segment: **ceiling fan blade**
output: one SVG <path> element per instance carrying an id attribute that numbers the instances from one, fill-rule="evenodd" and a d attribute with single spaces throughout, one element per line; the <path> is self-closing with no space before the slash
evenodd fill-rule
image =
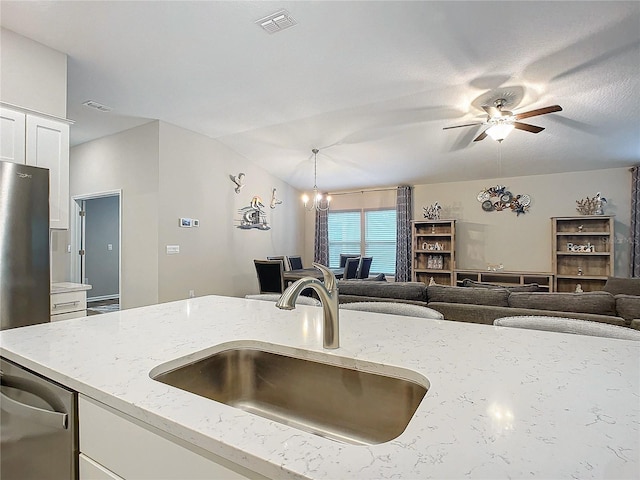
<path id="1" fill-rule="evenodd" d="M 558 105 L 551 106 L 530 111 L 517 114 L 514 116 L 516 120 L 527 118 L 534 116 L 546 114 L 556 112 L 563 111 L 562 107 Z"/>
<path id="2" fill-rule="evenodd" d="M 474 123 L 467 124 L 452 126 L 448 127 L 444 127 L 443 130 L 456 128 L 472 126 L 479 125 L 483 124 L 485 122 L 478 122 Z"/>
<path id="3" fill-rule="evenodd" d="M 474 139 L 474 142 L 480 141 L 487 137 L 487 134 L 485 129 L 479 136 Z"/>
<path id="4" fill-rule="evenodd" d="M 499 117 L 502 115 L 501 111 L 497 108 L 493 106 L 489 106 L 483 105 L 482 107 L 489 116 L 490 118 L 495 117 Z"/>
<path id="5" fill-rule="evenodd" d="M 532 125 L 519 122 L 514 122 L 513 124 L 515 129 L 518 129 L 526 131 L 533 133 L 538 133 L 544 130 L 544 129 L 545 128 Z"/>

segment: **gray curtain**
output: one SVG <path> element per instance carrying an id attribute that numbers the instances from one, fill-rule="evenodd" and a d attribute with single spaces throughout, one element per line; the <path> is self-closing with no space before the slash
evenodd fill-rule
<path id="1" fill-rule="evenodd" d="M 329 250 L 328 227 L 328 211 L 316 211 L 315 218 L 315 230 L 314 253 L 314 262 L 321 264 L 328 267 L 329 265 Z"/>
<path id="2" fill-rule="evenodd" d="M 630 233 L 630 277 L 640 277 L 640 166 L 636 166 L 631 169 L 632 173 L 631 208 Z"/>
<path id="3" fill-rule="evenodd" d="M 412 213 L 412 186 L 399 186 L 397 189 L 397 201 L 396 205 L 397 215 L 396 241 L 397 243 L 395 280 L 399 282 L 411 281 L 412 239 L 412 231 L 411 227 Z"/>

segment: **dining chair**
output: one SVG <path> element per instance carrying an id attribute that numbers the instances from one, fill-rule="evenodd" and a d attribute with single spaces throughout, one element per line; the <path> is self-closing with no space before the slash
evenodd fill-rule
<path id="1" fill-rule="evenodd" d="M 431 308 L 425 306 L 396 302 L 377 302 L 353 302 L 340 304 L 338 308 L 346 310 L 367 311 L 372 312 L 423 318 L 438 319 L 444 319 L 443 314 Z"/>
<path id="2" fill-rule="evenodd" d="M 360 263 L 360 257 L 351 258 L 347 258 L 344 269 L 343 279 L 356 279 L 357 277 L 358 268 Z"/>
<path id="3" fill-rule="evenodd" d="M 289 270 L 299 270 L 304 268 L 303 265 L 301 256 L 289 256 L 287 257 L 289 266 Z"/>
<path id="4" fill-rule="evenodd" d="M 359 258 L 360 256 L 360 254 L 340 254 L 340 268 L 345 268 L 347 258 Z"/>
<path id="5" fill-rule="evenodd" d="M 559 317 L 535 316 L 513 316 L 499 318 L 493 321 L 494 326 L 522 328 L 555 332 L 575 334 L 640 341 L 640 331 L 631 328 L 603 323 L 578 319 Z"/>
<path id="6" fill-rule="evenodd" d="M 283 267 L 285 271 L 289 270 L 288 262 L 287 261 L 285 256 L 269 256 L 265 258 L 268 260 L 278 260 L 282 262 L 283 263 Z"/>
<path id="7" fill-rule="evenodd" d="M 281 260 L 264 260 L 254 259 L 254 263 L 258 279 L 260 293 L 284 293 L 284 278 L 283 280 L 284 265 Z"/>
<path id="8" fill-rule="evenodd" d="M 359 267 L 357 273 L 357 279 L 364 279 L 369 277 L 370 267 L 371 267 L 373 256 L 369 256 L 367 257 L 361 257 Z"/>

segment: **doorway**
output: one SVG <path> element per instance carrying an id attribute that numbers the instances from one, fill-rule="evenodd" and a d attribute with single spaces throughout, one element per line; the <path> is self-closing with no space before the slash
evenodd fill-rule
<path id="1" fill-rule="evenodd" d="M 121 290 L 121 191 L 119 190 L 71 197 L 74 217 L 72 224 L 72 281 L 92 285 L 92 289 L 87 292 L 87 301 L 89 305 L 100 305 L 100 308 L 119 309 L 122 302 Z"/>

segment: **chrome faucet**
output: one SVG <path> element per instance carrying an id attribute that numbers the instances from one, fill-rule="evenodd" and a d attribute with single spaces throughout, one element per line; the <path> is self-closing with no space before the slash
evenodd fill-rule
<path id="1" fill-rule="evenodd" d="M 311 288 L 317 292 L 323 307 L 323 317 L 324 321 L 323 332 L 323 347 L 327 349 L 335 349 L 339 347 L 339 323 L 338 292 L 337 281 L 332 271 L 326 267 L 316 262 L 312 265 L 323 273 L 324 283 L 317 279 L 312 277 L 305 277 L 296 281 L 285 290 L 276 304 L 278 308 L 286 310 L 291 310 L 295 308 L 295 303 L 301 291 L 307 288 Z"/>

